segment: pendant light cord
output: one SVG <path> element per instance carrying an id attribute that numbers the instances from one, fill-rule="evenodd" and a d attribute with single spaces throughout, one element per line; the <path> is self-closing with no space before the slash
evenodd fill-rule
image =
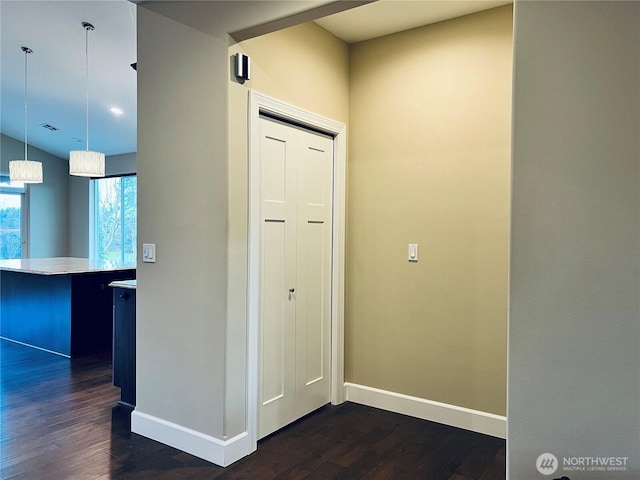
<path id="1" fill-rule="evenodd" d="M 27 47 L 21 47 L 25 55 L 25 64 L 24 87 L 24 105 L 25 133 L 24 148 L 25 152 L 24 155 L 25 161 L 28 160 L 27 154 L 28 144 L 28 136 L 27 132 L 28 120 L 28 95 L 27 91 L 28 87 L 28 70 L 27 66 L 28 62 L 28 54 L 32 53 L 31 49 Z"/>
<path id="2" fill-rule="evenodd" d="M 88 86 L 89 78 L 89 65 L 88 42 L 88 34 L 90 29 L 93 29 L 93 27 L 85 24 L 85 76 L 86 98 L 86 151 L 89 151 L 89 90 Z"/>
<path id="3" fill-rule="evenodd" d="M 94 26 L 88 22 L 82 22 L 82 25 L 85 30 L 85 71 L 86 103 L 86 151 L 89 151 L 89 45 L 88 47 L 89 41 L 88 39 L 90 30 L 94 30 Z"/>

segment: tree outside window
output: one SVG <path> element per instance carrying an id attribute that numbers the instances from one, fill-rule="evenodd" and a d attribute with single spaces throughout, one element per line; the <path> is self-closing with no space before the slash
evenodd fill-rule
<path id="1" fill-rule="evenodd" d="M 23 201 L 26 191 L 25 184 L 21 182 L 11 182 L 8 177 L 4 175 L 0 175 L 0 259 L 18 259 L 28 252 L 23 246 L 26 240 L 24 231 L 25 221 L 25 215 Z"/>
<path id="2" fill-rule="evenodd" d="M 21 258 L 22 251 L 21 224 L 21 196 L 17 194 L 0 193 L 0 259 L 14 259 Z"/>
<path id="3" fill-rule="evenodd" d="M 118 261 L 128 263 L 136 263 L 137 235 L 137 176 L 124 176 L 122 177 L 111 177 L 94 180 L 95 230 L 95 247 L 96 257 L 104 261 Z"/>

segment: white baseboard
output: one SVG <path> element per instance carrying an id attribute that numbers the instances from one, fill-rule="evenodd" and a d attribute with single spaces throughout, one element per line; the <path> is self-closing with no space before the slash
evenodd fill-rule
<path id="1" fill-rule="evenodd" d="M 131 416 L 131 431 L 178 449 L 223 467 L 227 466 L 253 452 L 247 431 L 227 440 L 222 440 L 165 420 L 134 410 Z"/>
<path id="2" fill-rule="evenodd" d="M 411 396 L 347 382 L 345 386 L 346 400 L 353 402 L 440 423 L 501 438 L 506 438 L 506 417 L 493 414 Z"/>
<path id="3" fill-rule="evenodd" d="M 5 336 L 0 336 L 0 339 L 2 339 L 7 341 L 25 346 L 43 351 L 49 353 L 67 358 L 71 358 L 71 356 L 69 355 L 58 352 L 26 343 L 16 340 L 4 337 Z"/>

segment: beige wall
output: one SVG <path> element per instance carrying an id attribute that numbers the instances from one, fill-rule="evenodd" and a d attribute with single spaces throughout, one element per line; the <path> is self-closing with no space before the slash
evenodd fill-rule
<path id="1" fill-rule="evenodd" d="M 157 262 L 137 264 L 137 412 L 220 438 L 224 437 L 224 364 L 226 304 L 226 241 L 227 181 L 226 116 L 214 114 L 226 107 L 226 75 L 222 75 L 218 68 L 226 66 L 227 49 L 226 38 L 215 38 L 154 10 L 175 7 L 174 2 L 152 2 L 138 7 L 138 145 L 137 160 L 138 182 L 138 243 L 156 243 Z"/>
<path id="2" fill-rule="evenodd" d="M 584 480 L 640 479 L 640 183 L 640 2 L 517 2 L 515 12 L 515 46 L 512 231 L 509 372 L 508 468 L 511 480 L 543 479 L 536 468 L 536 460 L 543 452 L 552 452 L 561 464 L 553 476 Z M 626 471 L 564 470 L 565 458 L 624 457 Z"/>
<path id="3" fill-rule="evenodd" d="M 346 381 L 502 415 L 506 413 L 507 285 L 508 270 L 512 39 L 512 6 L 505 7 L 353 45 L 351 49 L 350 117 L 348 180 L 346 309 Z M 407 262 L 408 243 L 420 244 L 419 263 Z"/>
<path id="4" fill-rule="evenodd" d="M 310 22 L 239 43 L 231 48 L 232 55 L 240 50 L 251 57 L 251 79 L 242 85 L 234 81 L 229 89 L 234 103 L 243 100 L 246 106 L 247 90 L 252 89 L 299 107 L 344 123 L 348 123 L 349 111 L 349 46 L 342 41 L 314 23 Z M 231 119 L 239 115 L 246 124 L 246 111 L 237 112 L 238 102 L 230 110 Z M 238 131 L 233 131 L 230 137 L 238 144 Z M 246 142 L 241 146 L 246 150 Z"/>
<path id="5" fill-rule="evenodd" d="M 230 56 L 240 51 L 251 57 L 251 80 L 241 84 L 232 79 L 229 88 L 229 219 L 229 270 L 228 301 L 229 329 L 242 329 L 244 335 L 233 335 L 240 340 L 235 344 L 228 344 L 227 349 L 245 349 L 246 321 L 248 178 L 247 134 L 247 105 L 249 88 L 259 92 L 341 122 L 348 123 L 349 55 L 348 45 L 314 23 L 307 23 L 239 43 L 230 47 Z M 244 365 L 227 363 L 227 391 L 228 431 L 236 431 L 235 427 L 244 421 L 244 403 L 239 401 L 244 393 L 246 381 Z"/>

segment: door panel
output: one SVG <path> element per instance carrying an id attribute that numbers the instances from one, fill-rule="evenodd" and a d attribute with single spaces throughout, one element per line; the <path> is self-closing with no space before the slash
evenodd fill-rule
<path id="1" fill-rule="evenodd" d="M 333 140 L 322 135 L 302 130 L 299 139 L 297 222 L 297 280 L 299 291 L 296 307 L 296 392 L 298 416 L 302 416 L 329 402 L 330 390 L 331 274 L 331 239 Z"/>
<path id="2" fill-rule="evenodd" d="M 284 397 L 285 379 L 287 373 L 285 369 L 284 346 L 292 341 L 291 328 L 286 322 L 288 316 L 286 298 L 280 293 L 286 288 L 285 281 L 285 223 L 277 221 L 266 221 L 264 227 L 264 249 L 270 254 L 265 256 L 263 268 L 264 280 L 264 293 L 262 307 L 263 314 L 262 329 L 262 377 L 264 381 L 262 396 L 263 405 Z"/>
<path id="3" fill-rule="evenodd" d="M 276 121 L 260 118 L 261 146 L 260 158 L 262 197 L 261 267 L 262 267 L 260 332 L 261 344 L 259 432 L 261 438 L 330 401 L 331 252 L 333 139 Z"/>
<path id="4" fill-rule="evenodd" d="M 306 274 L 306 300 L 305 311 L 296 314 L 306 319 L 305 332 L 299 332 L 305 335 L 305 350 L 301 353 L 305 354 L 304 363 L 299 362 L 299 368 L 303 367 L 304 377 L 300 380 L 306 385 L 324 378 L 324 359 L 323 352 L 324 338 L 323 333 L 325 328 L 324 321 L 325 311 L 323 302 L 324 290 L 324 272 L 322 260 L 325 254 L 324 236 L 323 232 L 325 224 L 321 222 L 307 222 L 307 248 L 306 252 L 307 258 L 305 276 Z"/>
<path id="5" fill-rule="evenodd" d="M 295 264 L 290 260 L 296 256 L 296 241 L 295 222 L 296 204 L 295 191 L 296 171 L 295 158 L 296 136 L 287 130 L 282 130 L 272 123 L 265 123 L 262 130 L 261 161 L 261 190 L 263 194 L 262 211 L 261 254 L 261 318 L 260 327 L 261 349 L 260 353 L 261 363 L 259 434 L 263 437 L 295 419 L 295 352 L 292 347 L 295 343 L 295 304 L 290 297 L 289 290 L 295 284 Z"/>
<path id="6" fill-rule="evenodd" d="M 265 201 L 285 202 L 286 180 L 287 143 L 286 139 L 279 139 L 266 136 L 264 139 L 264 145 L 265 152 L 263 170 L 263 197 Z"/>

